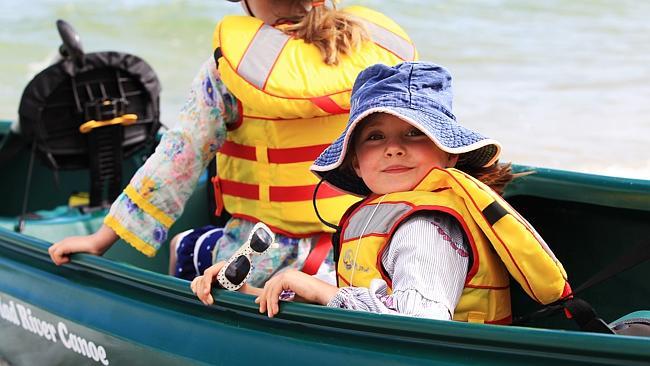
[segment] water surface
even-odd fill
[[[473,0],[428,1],[424,0],[350,1],[341,3],[367,5],[392,16],[410,33],[419,48],[422,58],[447,66],[455,77],[455,96],[454,111],[460,121],[502,142],[504,146],[503,160],[526,164],[594,173],[650,179],[650,21],[650,1],[583,0]],[[82,0],[59,1],[49,0],[3,0],[0,4],[0,119],[14,119],[22,89],[32,76],[50,62],[60,42],[53,22],[59,18],[69,21],[80,34],[86,51],[115,50],[134,53],[148,61],[157,72],[162,82],[162,118],[165,125],[173,125],[191,81],[200,64],[211,55],[211,36],[214,25],[223,15],[241,12],[239,6],[225,1],[175,0],[116,0],[112,1]]]

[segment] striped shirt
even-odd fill
[[[408,220],[397,229],[382,257],[382,263],[388,275],[392,280],[392,295],[387,295],[388,287],[383,279],[374,279],[368,288],[352,287],[341,288],[333,299],[329,302],[328,306],[386,314],[402,315],[434,319],[450,320],[463,290],[470,260],[469,251],[464,239],[463,233],[457,221],[452,217],[442,213],[432,213],[425,216],[417,216]]]

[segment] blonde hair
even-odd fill
[[[369,39],[368,33],[362,23],[351,16],[336,9],[336,0],[332,0],[331,8],[320,4],[313,6],[301,17],[297,19],[290,19],[296,23],[280,28],[286,33],[303,40],[309,44],[314,44],[319,50],[326,65],[337,65],[341,55],[348,55],[358,49],[362,42]],[[297,0],[291,0],[293,7],[304,7],[313,1]]]

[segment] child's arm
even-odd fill
[[[85,236],[75,236],[66,238],[54,244],[47,249],[53,262],[57,265],[68,263],[70,260],[70,255],[78,252],[87,253],[95,255],[102,255],[118,238],[114,231],[106,225],[102,225],[98,231],[93,234]]]
[[[297,300],[304,302],[326,305],[338,292],[338,288],[321,280],[294,269],[290,269],[282,272],[268,280],[260,294],[255,301],[260,305],[260,313],[266,312],[270,318],[279,313],[279,297],[283,291],[294,291]]]
[[[124,191],[113,204],[105,222],[118,235],[146,255],[153,256],[167,238],[169,228],[183,211],[183,207],[195,188],[197,181],[225,139],[226,129],[225,122],[233,118],[232,114],[237,112],[223,83],[218,77],[214,61],[211,56],[201,67],[193,81],[177,123],[164,134],[155,151],[133,177]]]
[[[382,258],[382,263],[392,280],[392,294],[388,296],[388,285],[382,280],[371,281],[370,288],[346,287],[341,289],[327,306],[386,314],[405,315],[436,319],[451,319],[462,290],[467,271],[468,255],[459,226],[454,220],[443,215],[432,215],[427,217],[415,217],[404,223],[396,232]]]

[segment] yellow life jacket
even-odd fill
[[[313,191],[318,180],[309,170],[311,163],[336,138],[347,122],[350,105],[350,93],[357,74],[366,67],[378,63],[393,65],[403,61],[414,60],[417,56],[416,50],[405,32],[393,21],[379,13],[359,6],[344,10],[361,21],[369,32],[372,41],[365,42],[351,56],[341,55],[338,65],[326,65],[316,46],[290,36],[256,18],[243,16],[227,16],[216,28],[213,44],[218,57],[218,70],[227,88],[242,103],[243,119],[228,131],[226,140],[217,156],[218,178],[214,180],[217,199],[233,216],[264,222],[277,232],[296,237],[306,236],[330,230],[318,220],[311,203]],[[328,221],[337,222],[347,207],[357,199],[324,184],[318,190],[318,206],[320,214]]]
[[[462,294],[454,313],[454,320],[500,324],[509,324],[511,320],[509,274],[513,276],[531,298],[542,304],[547,304],[567,296],[570,292],[566,274],[561,264],[535,230],[510,205],[491,189],[476,179],[459,170],[434,168],[414,190],[370,197],[344,217],[340,243],[340,257],[337,269],[338,286],[368,287],[372,279],[383,278],[391,288],[391,280],[382,268],[381,261],[382,255],[397,227],[414,213],[426,211],[439,211],[450,215],[457,219],[468,239],[472,254],[472,265],[468,272]]]

